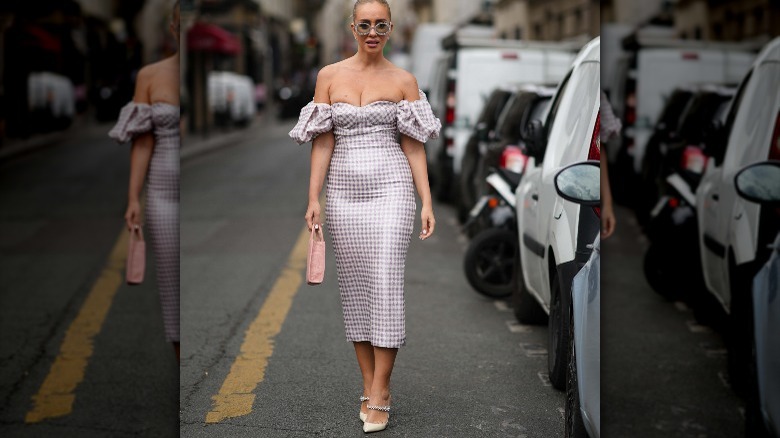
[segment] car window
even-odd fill
[[[572,71],[570,71],[563,80],[560,85],[558,91],[555,96],[555,99],[552,104],[549,112],[545,121],[544,130],[544,143],[546,144],[549,139],[550,133],[563,97],[565,93]]]
[[[498,128],[500,137],[504,144],[517,143],[516,133],[520,131],[520,125],[522,122],[522,116],[524,111],[528,105],[533,99],[536,94],[527,92],[519,92],[511,105],[502,116],[503,117],[502,124]]]
[[[723,165],[730,169],[741,167],[746,164],[767,159],[769,154],[770,140],[780,104],[780,96],[777,92],[780,87],[780,63],[768,62],[758,66],[751,81],[755,83],[746,86],[740,107],[737,111],[730,136]]]

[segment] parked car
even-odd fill
[[[245,126],[251,122],[256,110],[255,96],[256,92],[254,84],[250,77],[226,71],[211,71],[208,76],[208,88],[210,108],[214,115],[217,124],[227,126],[232,125]]]
[[[544,155],[541,163],[537,167],[534,158],[529,158],[524,174],[516,191],[521,280],[517,282],[516,295],[517,314],[523,319],[537,320],[539,306],[549,315],[548,368],[550,381],[555,388],[564,390],[569,356],[571,296],[572,279],[592,254],[590,246],[600,229],[599,209],[564,201],[556,192],[553,179],[561,168],[580,161],[600,159],[599,125],[600,85],[600,40],[598,36],[585,45],[575,59],[569,71],[559,85],[551,102],[549,111],[543,124],[531,122],[527,137],[536,145],[544,145]]]
[[[415,29],[411,44],[410,55],[411,60],[410,63],[411,72],[417,80],[419,88],[428,95],[430,90],[432,74],[436,61],[443,52],[441,41],[443,38],[452,33],[454,29],[454,25],[445,23],[421,23]]]
[[[746,437],[780,437],[780,366],[780,341],[777,336],[780,331],[780,302],[778,282],[780,278],[780,232],[777,232],[773,243],[769,247],[771,254],[768,260],[761,268],[753,279],[752,286],[753,338],[746,407]],[[734,181],[736,190],[740,197],[749,202],[754,202],[770,208],[780,206],[780,161],[768,161],[750,165],[736,174]]]
[[[616,199],[622,202],[628,198],[628,194],[635,194],[643,159],[648,143],[665,102],[669,99],[675,87],[704,83],[737,84],[750,67],[759,48],[755,43],[738,43],[708,42],[649,36],[640,30],[623,39],[624,54],[619,57],[615,83],[611,84],[611,102],[623,124],[622,142],[615,155],[610,171]]]
[[[590,258],[574,277],[571,291],[572,309],[570,313],[569,330],[570,343],[569,360],[566,373],[565,437],[584,438],[588,436],[595,438],[600,437],[600,232],[592,243],[592,252]],[[566,167],[557,174],[554,180],[557,193],[565,200],[588,206],[600,205],[600,167],[598,162],[583,162]]]
[[[766,208],[744,200],[737,195],[734,178],[738,171],[749,164],[766,160],[780,160],[780,92],[780,36],[766,44],[743,79],[731,104],[723,133],[728,138],[722,163],[710,158],[696,193],[699,244],[706,287],[718,300],[728,315],[729,324],[726,341],[729,352],[729,368],[732,383],[740,393],[745,387],[750,357],[750,341],[752,337],[752,297],[749,292],[753,277],[770,256],[768,246],[776,236],[780,215],[776,208]]]
[[[459,213],[475,202],[482,195],[488,190],[484,180],[491,167],[496,167],[500,158],[506,147],[512,145],[520,148],[525,153],[530,153],[522,136],[522,129],[530,120],[543,118],[555,89],[554,86],[534,85],[521,85],[516,91],[512,92],[505,104],[496,118],[494,127],[487,123],[482,127],[479,122],[467,145],[463,161],[460,182],[461,186],[456,203]],[[536,161],[542,160],[540,155]]]
[[[31,113],[39,127],[43,132],[54,130],[65,129],[71,124],[75,114],[76,99],[74,86],[68,77],[51,72],[32,72],[28,77],[28,103]]]
[[[480,149],[484,144],[494,138],[496,134],[496,125],[501,112],[513,94],[513,88],[510,84],[494,88],[483,107],[467,143],[462,166],[461,178],[458,182],[461,186],[458,197],[455,201],[459,221],[464,222],[467,218],[469,210],[477,200],[477,196],[471,186],[465,182],[476,177],[475,173],[479,159]]]
[[[446,51],[435,72],[441,76],[433,81],[439,89],[433,96],[432,107],[442,123],[441,143],[435,142],[431,145],[436,154],[429,153],[433,162],[431,169],[434,176],[434,195],[441,200],[451,200],[459,187],[457,183],[461,172],[461,166],[467,143],[486,99],[494,88],[508,81],[515,83],[558,83],[564,76],[578,45],[574,43],[511,41],[461,36],[461,29],[441,41]]]

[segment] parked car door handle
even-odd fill
[[[538,201],[539,197],[538,194],[532,194],[531,197],[534,201]]]

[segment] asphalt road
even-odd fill
[[[121,251],[114,249],[123,233],[127,190],[129,145],[120,146],[106,136],[109,125],[87,125],[54,145],[0,163],[0,272],[0,437],[177,437],[178,369],[173,349],[164,340],[158,295],[155,286],[153,257],[149,263],[146,283],[131,288],[121,283],[116,263],[109,263],[112,251],[121,256]],[[53,405],[41,405],[36,412],[32,396],[49,387],[48,401],[73,396],[68,413],[46,417]],[[69,354],[59,354],[69,330],[71,334]],[[52,372],[57,359],[71,367]],[[93,291],[97,301],[86,300]]]
[[[643,256],[649,242],[642,236],[630,209],[617,208],[618,225],[615,235],[603,241],[601,254],[602,326],[601,371],[603,437],[731,438],[744,436],[744,402],[734,394],[728,383],[726,348],[722,336],[708,327],[699,324],[690,308],[683,303],[669,301],[654,292],[646,282],[642,270]]]
[[[303,215],[306,209],[310,145],[299,146],[287,137],[292,122],[256,127],[229,146],[182,162],[182,294],[181,437],[232,437],[363,436],[358,413],[362,385],[352,345],[345,340],[334,258],[328,234],[327,270],[324,284],[315,287],[299,283],[304,270],[293,249],[304,228]],[[391,386],[393,409],[385,436],[438,437],[562,437],[564,395],[551,387],[546,379],[546,328],[514,325],[514,316],[504,303],[481,297],[469,288],[461,269],[466,240],[460,236],[452,208],[436,204],[434,208],[437,219],[436,235],[424,242],[413,237],[406,263],[407,344],[399,352]],[[241,415],[221,415],[216,400],[249,401]]]

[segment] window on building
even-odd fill
[[[536,39],[540,40],[544,38],[542,27],[541,23],[537,22],[538,23],[535,23],[533,27],[534,29],[534,35]]]
[[[574,11],[574,26],[576,30],[576,32],[582,33],[586,33],[587,30],[583,24],[583,16],[581,8],[576,8]]]
[[[515,30],[515,39],[518,40],[522,40],[522,29],[520,26],[516,26],[514,30]]]
[[[701,40],[702,38],[702,30],[700,26],[696,26],[694,29],[693,34],[693,38],[696,40]]]
[[[764,22],[764,8],[760,6],[754,8],[753,12],[753,16],[754,24],[753,33],[756,34],[764,33],[766,28]]]
[[[558,27],[558,34],[560,38],[562,38],[566,36],[565,22],[563,13],[559,13],[557,17]]]

